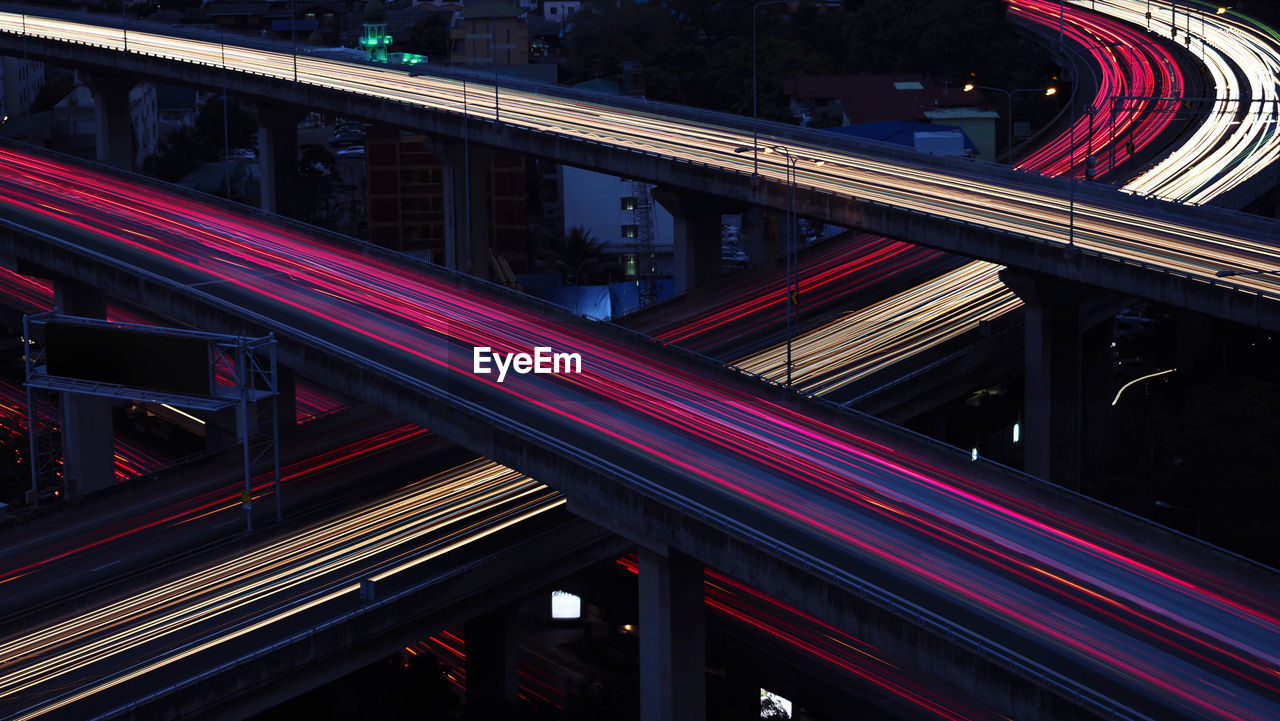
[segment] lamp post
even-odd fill
[[[1056,92],[1056,88],[1052,87],[1044,88],[1032,88],[1008,90],[1003,88],[979,85],[968,83],[963,86],[963,92],[970,92],[975,89],[999,92],[1005,94],[1007,101],[1007,116],[1006,153],[1009,165],[1013,165],[1012,144],[1012,97],[1019,93],[1041,93],[1046,96],[1053,96]]]
[[[744,153],[750,151],[757,153],[762,150],[766,154],[776,153],[783,156],[787,189],[785,219],[785,277],[784,300],[786,339],[785,384],[790,388],[792,381],[792,305],[798,305],[798,256],[795,239],[796,212],[795,207],[796,185],[796,170],[798,161],[802,159],[811,161],[818,166],[824,165],[825,161],[813,158],[802,158],[783,145],[763,146],[742,146],[735,148],[734,153]]]

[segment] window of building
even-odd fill
[[[622,266],[625,277],[630,278],[634,278],[637,274],[637,266],[635,253],[622,254]]]
[[[621,228],[622,237],[625,239],[633,239],[637,237],[638,233],[638,226],[633,224],[628,225],[622,225]]]
[[[635,209],[637,200],[635,197],[621,197],[621,210],[628,211]]]

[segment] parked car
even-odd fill
[[[328,141],[331,146],[338,147],[348,147],[364,143],[364,133],[357,131],[342,131],[332,136]]]

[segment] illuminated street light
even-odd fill
[[[978,85],[968,83],[963,86],[963,92],[970,92],[975,89],[1005,93],[1007,100],[1007,132],[1006,153],[1009,165],[1013,166],[1012,143],[1012,96],[1019,93],[1041,93],[1046,96],[1056,95],[1056,88],[1051,86],[1047,88],[1035,88],[1008,90],[1002,88]]]

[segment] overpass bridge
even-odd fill
[[[640,544],[642,578],[652,578],[646,605],[661,638],[644,654],[648,684],[668,673],[689,682],[672,658],[698,658],[677,618],[701,599],[683,592],[705,563],[875,644],[1011,716],[1050,718],[1108,717],[1165,719],[1275,716],[1280,700],[1267,671],[1278,630],[1274,573],[1145,522],[873,420],[847,414],[720,369],[718,365],[609,327],[590,323],[488,284],[370,246],[163,189],[161,185],[84,169],[46,158],[10,158],[1,249],[15,261],[77,281],[203,329],[276,334],[282,362],[310,378],[438,431],[483,455],[546,481],[568,496],[570,509]],[[513,350],[544,346],[583,354],[581,376],[518,376],[500,384],[470,371],[471,349],[478,344]],[[1098,619],[1098,599],[1120,626]]]
[[[1029,175],[979,161],[938,157],[781,124],[761,123],[758,135],[748,118],[626,98],[607,98],[556,87],[513,81],[498,83],[444,70],[410,73],[394,67],[325,58],[318,53],[292,54],[274,43],[136,23],[122,29],[107,17],[0,12],[0,51],[80,67],[119,78],[148,79],[220,89],[274,107],[320,108],[440,138],[446,157],[462,144],[501,147],[676,189],[688,198],[680,232],[695,282],[718,268],[718,248],[689,241],[691,229],[706,221],[718,200],[784,209],[790,176],[795,177],[795,209],[803,215],[1006,265],[1026,272],[1098,287],[1267,329],[1280,330],[1280,277],[1262,274],[1219,278],[1218,271],[1280,268],[1279,222],[1217,208],[1189,208],[1130,195],[1104,186]],[[461,243],[455,228],[448,265],[470,270],[483,258],[480,236]],[[267,153],[279,160],[288,142],[268,143]],[[467,187],[467,173],[454,170],[453,188]],[[464,213],[450,204],[455,221]],[[787,152],[759,152],[777,146]]]

